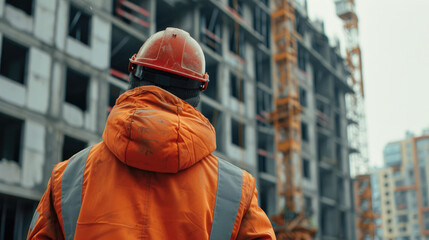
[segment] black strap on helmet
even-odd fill
[[[136,70],[134,74],[138,79],[152,82],[157,85],[168,88],[171,87],[186,89],[202,89],[204,83],[197,80],[192,79],[158,70],[142,66],[137,66]]]

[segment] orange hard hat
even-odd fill
[[[134,54],[130,60],[129,67],[129,72],[134,72],[136,69],[136,65],[139,65],[155,69],[182,76],[202,82],[201,89],[205,90],[209,81],[209,77],[205,70],[205,58],[202,49],[195,39],[190,36],[188,32],[177,28],[167,28],[166,30],[158,32],[151,36],[142,46],[137,54]]]

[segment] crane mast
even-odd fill
[[[273,60],[275,67],[273,79],[275,91],[274,95],[275,105],[275,110],[271,115],[276,132],[275,137],[278,155],[276,159],[277,160],[278,192],[281,197],[281,204],[285,208],[280,215],[273,217],[273,220],[277,225],[275,229],[278,239],[312,239],[316,231],[310,228],[308,219],[306,219],[303,206],[303,195],[301,185],[301,170],[302,166],[301,157],[301,123],[300,119],[301,107],[299,99],[299,89],[298,80],[294,77],[294,72],[297,67],[297,42],[295,37],[298,35],[295,29],[295,10],[293,1],[283,0],[275,0],[273,5],[274,9],[271,15],[274,46]]]
[[[364,99],[365,94],[364,91],[362,67],[361,49],[359,44],[358,23],[358,17],[355,10],[355,0],[340,0],[335,2],[337,15],[343,22],[346,41],[346,59],[350,71],[350,75],[347,82],[355,92],[346,96],[347,112],[347,117],[350,121],[347,131],[348,133],[348,139],[350,146],[350,153],[351,173],[353,176],[367,173],[369,169],[369,165],[367,145],[366,120],[365,114]]]

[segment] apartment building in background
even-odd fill
[[[408,133],[405,139],[387,144],[384,150],[384,168],[376,171],[373,175],[373,191],[379,192],[379,199],[374,199],[373,205],[378,207],[378,218],[375,220],[378,227],[379,236],[384,237],[381,239],[401,239],[418,240],[429,239],[429,203],[428,186],[429,182],[427,177],[429,172],[429,135],[424,132],[422,136],[417,137]]]
[[[211,80],[198,108],[216,128],[217,148],[215,154],[248,171],[256,178],[260,204],[269,217],[277,214],[285,208],[277,190],[278,172],[276,168],[275,131],[269,117],[274,108],[273,61],[270,14],[272,6],[268,0],[235,1],[227,0],[188,1],[184,0],[90,0],[24,0],[20,1],[0,0],[0,216],[0,239],[21,239],[25,237],[35,208],[45,189],[53,167],[59,162],[67,159],[80,150],[100,141],[106,119],[118,96],[127,89],[128,60],[150,35],[169,26],[182,28],[190,33],[202,46],[206,59],[206,68]],[[337,46],[332,46],[323,31],[323,24],[309,21],[305,1],[297,1],[296,10],[297,51],[298,67],[293,74],[299,79],[301,112],[302,184],[306,213],[317,230],[316,239],[354,239],[354,216],[349,156],[357,150],[348,144],[346,126],[354,123],[346,118],[345,95],[354,91],[345,83],[349,73]]]

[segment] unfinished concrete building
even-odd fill
[[[273,7],[268,0],[209,0],[205,1],[153,0],[24,0],[20,1],[0,0],[0,65],[0,124],[0,239],[24,239],[35,207],[44,191],[52,169],[55,164],[68,158],[81,149],[100,141],[106,119],[119,94],[127,89],[127,61],[150,35],[169,26],[179,27],[187,31],[201,43],[207,62],[206,68],[211,80],[208,89],[204,92],[199,109],[216,128],[217,146],[216,154],[250,172],[257,180],[260,204],[269,216],[274,216],[284,209],[284,203],[279,197],[277,187],[275,131],[268,117],[274,109],[273,63],[270,14]],[[352,92],[345,81],[348,73],[337,47],[331,47],[322,27],[309,21],[304,4],[297,3],[296,14],[297,67],[293,72],[299,82],[301,112],[301,150],[302,172],[298,173],[302,187],[304,201],[301,206],[317,232],[315,239],[354,239],[351,180],[349,170],[348,155],[355,150],[348,145],[346,128],[349,123],[345,113],[345,95]]]
[[[127,72],[128,60],[150,35],[169,26],[179,27],[187,31],[200,42],[206,55],[207,69],[211,80],[209,88],[203,95],[199,110],[215,125],[217,132],[217,154],[252,173],[258,179],[261,205],[269,215],[275,214],[275,186],[273,128],[263,120],[272,109],[272,92],[270,68],[269,7],[267,1],[160,1],[150,0],[128,1],[100,1],[32,0],[18,1],[0,0],[1,65],[0,70],[0,120],[1,124],[0,159],[0,239],[20,239],[25,238],[34,207],[44,191],[52,169],[55,164],[68,158],[81,149],[100,140],[109,111],[119,94],[127,89]]]

